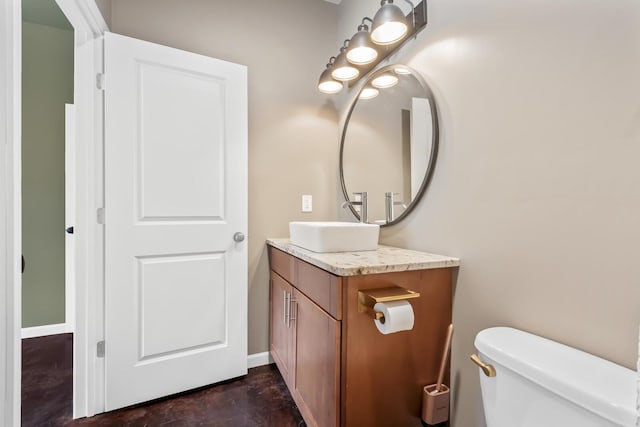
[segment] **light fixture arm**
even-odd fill
[[[414,29],[416,26],[416,19],[415,8],[417,7],[412,1],[408,0],[402,0],[408,3],[411,7],[412,22]],[[422,25],[426,25],[427,23],[427,0],[423,0],[421,1],[422,5],[422,15],[423,20]],[[388,2],[390,0],[382,0],[380,5],[382,5]],[[393,2],[393,0],[390,1]]]
[[[373,24],[373,20],[372,19],[368,17],[364,17],[362,20],[361,24],[357,27],[358,32],[359,31],[363,29],[369,30],[369,26],[365,23],[365,21],[369,21],[372,25]]]
[[[423,0],[420,2],[422,5],[421,4],[422,12],[422,17],[423,21],[420,25],[426,25],[427,23],[427,0]],[[403,0],[406,2],[410,4],[412,8],[413,26],[416,27],[416,17],[415,10],[417,6],[421,5],[420,4],[416,5],[414,5],[412,1],[408,0]]]

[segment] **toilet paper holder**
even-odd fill
[[[392,286],[392,287],[364,290],[358,290],[358,312],[362,313],[366,313],[375,319],[384,322],[384,314],[373,309],[376,303],[411,299],[419,297],[420,293],[403,288],[399,286]]]

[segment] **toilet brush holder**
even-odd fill
[[[439,388],[437,384],[434,384],[423,387],[422,406],[422,421],[430,425],[435,425],[447,421],[449,416],[450,389],[445,385],[441,383],[439,391],[435,391]]]

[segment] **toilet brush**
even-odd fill
[[[449,353],[453,331],[453,326],[451,323],[447,330],[447,334],[446,338],[438,375],[437,383],[431,385],[425,386],[423,390],[422,409],[422,421],[431,425],[438,424],[447,421],[449,416],[449,388],[442,383]]]

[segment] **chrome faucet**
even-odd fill
[[[395,219],[394,206],[399,205],[406,209],[407,205],[402,201],[398,201],[394,199],[396,195],[399,195],[399,193],[389,192],[385,192],[385,209],[386,223],[390,223]]]
[[[342,206],[344,209],[347,205],[351,205],[352,207],[359,206],[361,207],[360,212],[360,223],[368,223],[368,192],[356,192],[352,194],[355,196],[360,196],[360,201],[352,201],[348,200],[343,202]]]

